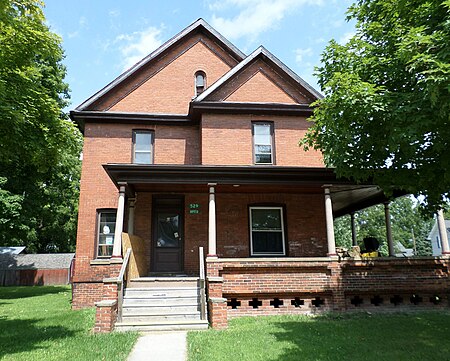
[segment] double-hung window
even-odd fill
[[[252,125],[254,153],[254,164],[274,164],[273,143],[273,123],[265,122],[253,122]]]
[[[142,164],[152,164],[154,156],[154,132],[147,130],[133,130],[133,163]]]
[[[285,255],[285,241],[283,217],[283,207],[261,207],[250,207],[250,231],[251,255],[257,256],[260,255],[274,256],[279,255]]]
[[[113,250],[115,230],[116,220],[116,210],[100,210],[98,214],[97,245],[98,243],[97,257],[102,258],[111,257]]]

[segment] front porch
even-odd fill
[[[205,294],[210,325],[215,328],[225,328],[229,319],[234,317],[290,313],[315,313],[327,311],[380,310],[388,311],[449,307],[449,263],[447,258],[422,258],[398,259],[390,257],[373,259],[342,259],[337,256],[334,239],[333,218],[378,203],[385,203],[386,221],[386,236],[390,256],[393,252],[388,201],[377,187],[372,185],[356,185],[344,180],[337,180],[332,170],[303,168],[235,167],[106,165],[105,169],[119,189],[116,230],[111,264],[125,260],[128,252],[137,260],[138,277],[147,277],[152,272],[182,273],[199,277],[199,281],[206,280]],[[114,325],[116,311],[120,316],[125,279],[130,279],[128,262],[124,262],[120,271],[104,281],[117,284],[117,288],[108,294],[107,300],[116,292],[117,303],[110,308],[111,320],[107,325]],[[126,247],[122,251],[122,228],[142,239],[140,248]],[[205,248],[207,256],[202,258],[199,250]],[[157,222],[161,214],[161,222],[170,222],[167,226]]]

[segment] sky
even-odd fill
[[[74,1],[46,0],[44,11],[50,29],[61,36],[66,57],[64,63],[67,68],[66,80],[71,90],[71,104],[67,110],[73,109],[113,80],[127,69],[199,18],[203,19],[247,55],[262,45],[311,85],[320,91],[314,74],[314,67],[320,65],[321,54],[331,38],[343,44],[355,33],[354,24],[346,21],[346,11],[353,1],[349,0],[150,0],[78,0]]]

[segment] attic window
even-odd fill
[[[195,75],[195,82],[196,96],[200,95],[205,89],[206,87],[206,74],[202,71],[198,71]]]

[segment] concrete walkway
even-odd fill
[[[163,332],[154,332],[142,334],[139,338],[128,358],[128,361],[185,361],[187,357],[187,343],[186,338],[187,332],[183,331],[167,331]]]

